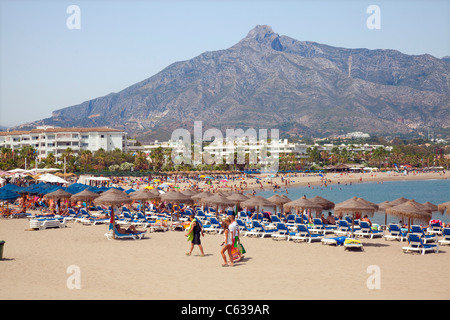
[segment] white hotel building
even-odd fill
[[[100,128],[62,128],[47,126],[43,126],[29,131],[12,131],[0,132],[0,148],[10,148],[14,150],[27,146],[33,146],[37,151],[37,157],[41,159],[46,157],[51,153],[58,159],[67,148],[71,148],[75,153],[87,150],[94,152],[100,149],[107,151],[118,149],[125,152],[127,149],[127,134],[123,131],[104,127]]]

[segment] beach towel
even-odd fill
[[[347,240],[346,238],[344,244],[349,245],[361,245],[361,241],[359,240],[348,238]]]
[[[192,242],[194,237],[194,232],[192,232],[188,235],[187,240],[187,241]],[[190,232],[191,226],[192,226],[192,222],[196,221],[196,219],[194,219],[191,223],[186,229],[187,232]]]
[[[345,242],[346,238],[347,237],[343,236],[341,237],[331,238],[337,241],[336,242],[338,246],[343,244]]]

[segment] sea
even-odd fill
[[[414,200],[421,203],[430,202],[437,205],[445,202],[450,201],[450,179],[438,179],[434,180],[418,180],[414,181],[410,180],[400,181],[368,182],[360,182],[349,184],[335,184],[324,187],[317,186],[311,187],[305,186],[287,188],[288,194],[285,188],[280,189],[276,192],[267,190],[258,192],[255,194],[268,198],[275,194],[283,194],[294,200],[304,196],[311,198],[318,196],[325,198],[337,204],[353,197],[353,196],[360,197],[377,204],[386,201],[391,201],[401,197]],[[386,217],[384,212],[377,212],[369,219],[374,223],[384,226]],[[446,223],[450,223],[450,212],[442,214],[438,212],[434,212],[431,219],[436,219]],[[399,223],[399,217],[387,215],[387,223]],[[326,217],[329,211],[324,212]]]

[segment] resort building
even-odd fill
[[[76,153],[86,150],[94,152],[100,149],[107,151],[118,149],[122,151],[127,151],[127,134],[123,131],[104,127],[100,128],[61,128],[49,126],[44,126],[28,131],[12,131],[0,132],[0,148],[8,148],[16,150],[26,146],[33,146],[37,151],[37,155],[38,159],[46,158],[51,152],[58,160],[68,147]]]
[[[232,141],[228,141],[224,139],[223,141],[218,140],[202,146],[201,155],[207,155],[212,158],[217,159],[223,158],[227,159],[237,155],[238,151],[246,155],[256,155],[260,163],[263,159],[259,158],[263,154],[269,155],[274,154],[276,158],[281,154],[294,154],[297,159],[308,158],[309,154],[308,149],[312,149],[316,148],[320,152],[325,151],[332,154],[334,150],[346,150],[350,153],[355,154],[359,152],[370,152],[378,148],[383,148],[388,151],[392,150],[391,146],[360,144],[325,144],[321,145],[289,142],[288,139],[280,139],[276,141],[261,140],[257,140],[250,142],[244,139],[236,139]],[[188,148],[191,148],[191,153],[193,146],[189,143],[184,143],[181,141],[169,141],[162,142],[156,141],[150,145],[145,145],[140,147],[140,151],[144,152],[148,155],[155,149],[160,148],[167,150],[171,150],[172,154],[179,155],[184,155],[189,154]],[[194,165],[200,164],[193,162]]]

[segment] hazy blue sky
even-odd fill
[[[227,48],[235,44],[258,24],[269,24],[276,33],[297,39],[317,42],[346,48],[395,49],[408,54],[421,54],[428,53],[439,58],[450,54],[450,0],[335,1],[270,0],[258,1],[246,1],[238,0],[218,1],[210,0],[194,1],[152,0],[72,1],[52,0],[46,1],[0,0],[0,125],[10,126],[50,117],[52,111],[118,91],[155,74],[173,62],[190,59],[204,52]],[[370,30],[365,24],[370,15],[365,10],[371,5],[379,5],[382,28]],[[80,9],[80,29],[70,30],[65,21],[72,15],[65,12],[70,5],[77,5]]]

